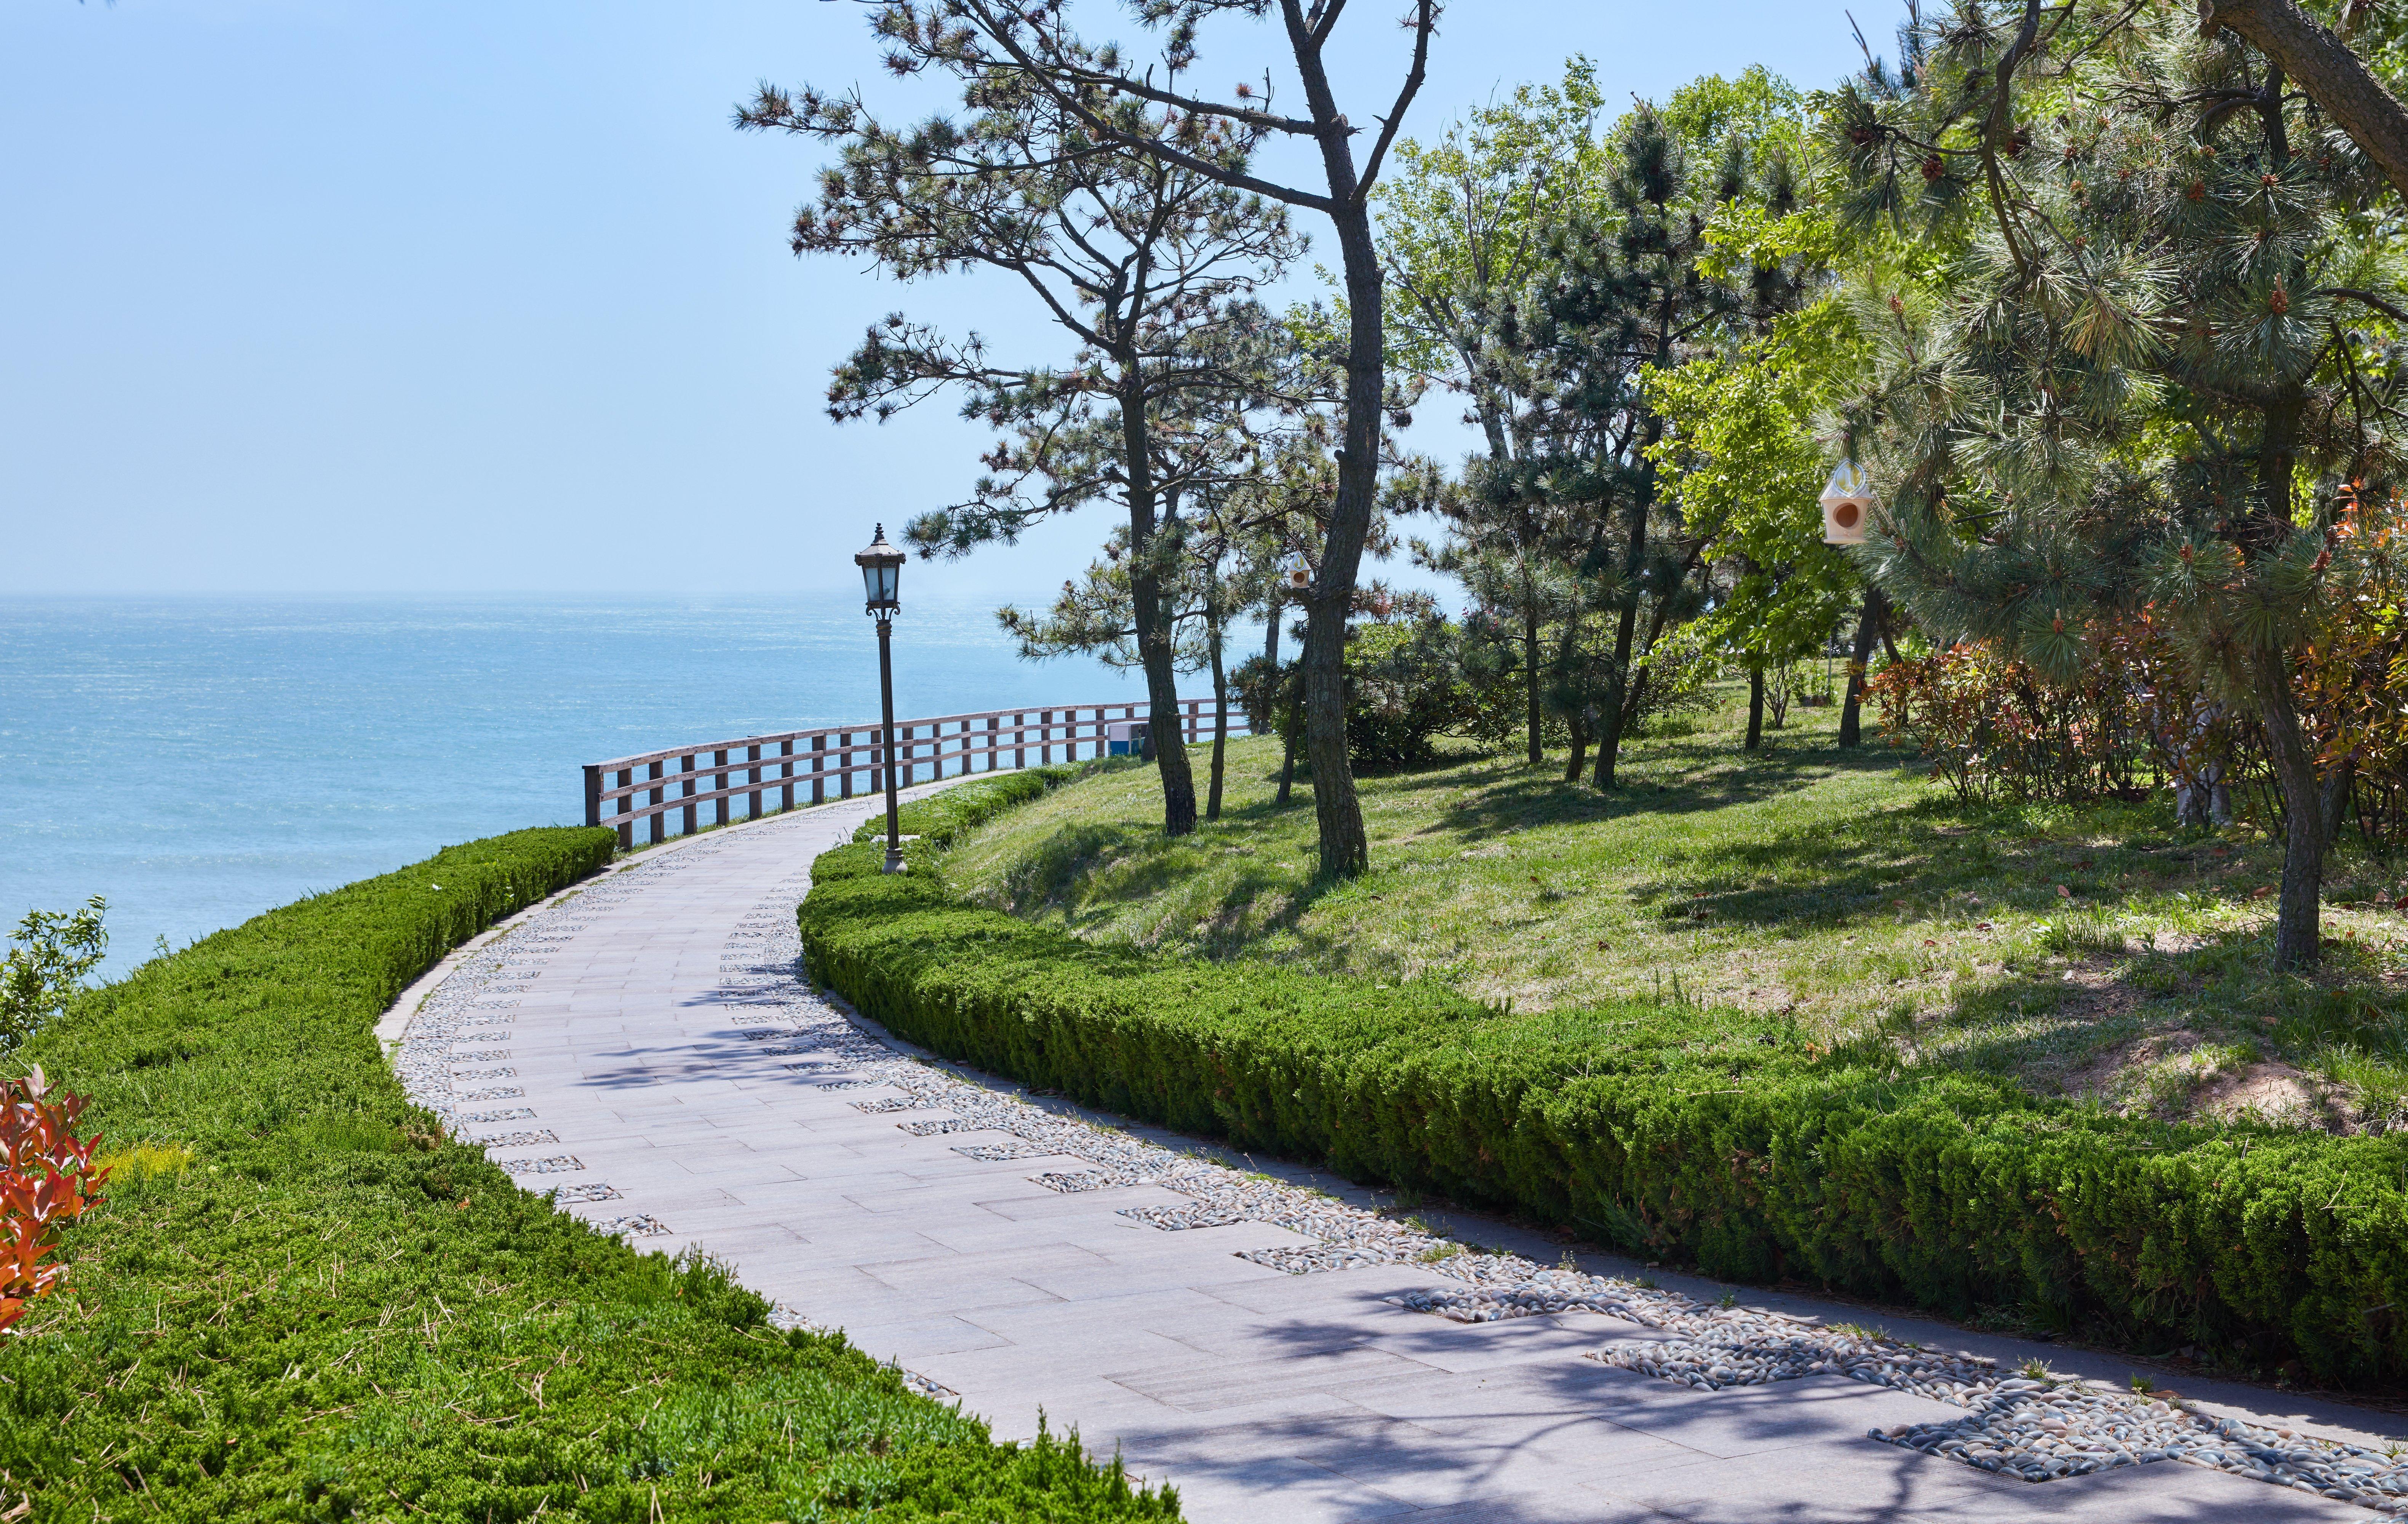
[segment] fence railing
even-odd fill
[[[616,827],[622,846],[634,846],[639,823],[652,843],[666,840],[669,815],[680,815],[682,835],[702,828],[702,810],[710,806],[716,826],[763,815],[766,797],[776,795],[778,811],[884,790],[887,761],[875,721],[678,747],[584,766],[585,823]],[[1114,740],[1127,740],[1127,726],[1144,724],[1151,706],[1141,702],[993,711],[896,722],[894,762],[898,787],[971,772],[1006,769],[1104,755]],[[1210,737],[1215,721],[1211,699],[1181,699],[1182,740],[1190,745]],[[1233,706],[1228,718],[1232,735],[1246,733],[1244,715]],[[744,814],[734,813],[738,798],[748,801]]]

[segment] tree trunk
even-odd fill
[[[2320,814],[2327,854],[2331,852],[2347,817],[2355,781],[2356,758],[2354,755],[2344,758],[2322,782]]]
[[[1847,683],[1837,744],[1842,748],[1854,748],[1860,743],[1860,710],[1867,666],[1874,640],[1879,616],[1879,590],[1869,588],[1853,643]]]
[[[1589,740],[1587,719],[1593,710],[1586,709],[1569,717],[1569,724],[1570,745],[1570,756],[1564,779],[1566,783],[1577,783],[1583,771]]]
[[[1265,656],[1275,684],[1279,661],[1281,609],[1280,593],[1276,584],[1268,596]]]
[[[1156,530],[1156,508],[1146,430],[1146,407],[1141,376],[1133,367],[1124,377],[1120,396],[1131,539],[1131,582],[1133,625],[1149,695],[1149,736],[1158,769],[1164,800],[1166,834],[1175,838],[1194,831],[1197,822],[1195,785],[1178,703],[1174,644],[1162,608],[1161,590],[1150,546]]]
[[[1750,669],[1750,706],[1744,750],[1755,751],[1761,746],[1765,714],[1765,674],[1761,665]]]
[[[1612,699],[1598,743],[1599,751],[1596,770],[1597,787],[1612,788],[1620,744],[1632,706],[1627,703],[1641,576],[1643,568],[1649,519],[1656,495],[1656,467],[1649,452],[1662,438],[1663,421],[1650,410],[1632,453],[1640,467],[1627,548],[1626,575],[1628,600],[1618,622],[1612,670]],[[1669,363],[1670,329],[1669,313],[1656,337],[1656,364]]]
[[[2408,112],[2344,40],[2303,12],[2293,0],[2199,0],[2201,32],[2210,35],[2219,26],[2229,27],[2268,57],[2358,144],[2400,193],[2408,196]]]
[[[2286,847],[2277,913],[2274,967],[2277,971],[2314,970],[2320,959],[2320,891],[2326,834],[2319,786],[2313,757],[2301,734],[2285,660],[2278,652],[2259,660],[2260,713],[2279,780],[2286,811]]]
[[[1382,280],[1367,205],[1349,196],[1331,209],[1341,252],[1350,319],[1343,444],[1337,453],[1338,482],[1308,612],[1305,641],[1306,746],[1315,803],[1321,874],[1333,878],[1356,877],[1369,868],[1368,841],[1348,753],[1343,658],[1353,595],[1376,501],[1384,369]],[[1325,154],[1344,153],[1343,138],[1324,143]]]
[[[1223,655],[1223,629],[1218,611],[1210,611],[1207,636],[1215,705],[1215,726],[1210,766],[1209,788],[1205,817],[1209,821],[1216,821],[1221,817],[1225,774],[1225,759],[1228,730],[1228,693]]]
[[[1626,566],[1626,600],[1617,624],[1609,696],[1598,740],[1598,753],[1596,767],[1596,786],[1601,789],[1612,788],[1624,723],[1639,597],[1638,575],[1643,564],[1651,494],[1642,491],[1634,504],[1627,541]]]
[[[1526,645],[1527,756],[1529,765],[1534,768],[1542,764],[1542,726],[1539,612],[1534,593],[1527,587],[1526,576],[1525,627]]]
[[[1275,801],[1275,805],[1285,806],[1290,802],[1296,770],[1297,752],[1296,737],[1283,729],[1283,766]]]

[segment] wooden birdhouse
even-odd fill
[[[1823,512],[1825,542],[1839,545],[1865,542],[1869,517],[1878,505],[1866,474],[1854,460],[1843,457],[1836,467],[1819,499]]]

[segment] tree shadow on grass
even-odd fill
[[[1076,934],[1109,923],[1117,912],[1211,871],[1226,882],[1212,915],[1224,919],[1246,913],[1273,898],[1283,901],[1273,914],[1253,923],[1249,937],[1291,929],[1320,898],[1340,884],[1320,874],[1300,874],[1271,863],[1241,860],[1234,865],[1215,860],[1229,849],[1226,836],[1206,830],[1173,840],[1151,826],[1109,822],[1067,824],[1033,844],[1012,867],[1004,883],[1007,908],[1018,914],[1059,913],[1066,928]],[[1224,812],[1225,822],[1264,818],[1294,810],[1266,802]]]
[[[2007,861],[1992,841],[1999,827],[2020,824],[2020,813],[2008,810],[1985,820],[1951,800],[1929,797],[1899,810],[1775,830],[1763,838],[1715,845],[1679,865],[1679,871],[1632,885],[1629,894],[1638,904],[1664,903],[1668,915],[1764,927],[1836,926],[1889,903],[1903,890],[1927,898],[1996,876]]]
[[[1552,770],[1535,768],[1486,782],[1479,797],[1448,809],[1443,819],[1414,833],[1425,838],[1447,831],[1463,838],[1493,839],[1506,832],[1565,825],[1602,825],[1632,816],[1678,816],[1710,812],[1793,794],[1817,778],[1835,772],[1885,773],[1900,766],[1897,754],[1802,748],[1759,753],[1734,762],[1727,754],[1701,755],[1693,765],[1713,769],[1705,778],[1687,778],[1675,786],[1641,778],[1602,792],[1584,781],[1568,782]],[[1388,785],[1391,792],[1411,793],[1459,788],[1463,780],[1453,769]]]

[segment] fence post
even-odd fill
[[[795,808],[794,794],[794,764],[791,759],[794,755],[794,740],[790,738],[781,742],[781,757],[788,759],[781,762],[781,775],[785,780],[781,789],[781,811],[791,811]]]
[[[590,827],[599,827],[601,823],[602,769],[599,765],[587,765],[583,767],[584,784],[585,825]]]
[[[648,804],[652,811],[649,817],[649,840],[653,843],[659,843],[666,839],[666,789],[663,783],[665,761],[655,760],[650,766],[650,775],[648,781],[653,784]]]
[[[757,785],[762,783],[762,769],[758,764],[762,751],[758,743],[748,747],[748,759],[755,764],[750,770],[752,775],[749,781],[756,785],[749,797],[750,818],[758,819],[762,812],[762,791]]]
[[[713,791],[721,796],[715,802],[715,824],[723,826],[729,824],[731,816],[731,801],[727,794],[730,772],[727,767],[728,752],[723,748],[714,752]]]
[[[696,792],[695,771],[695,754],[687,754],[680,756],[680,770],[682,780],[682,798],[691,799]],[[681,816],[683,835],[695,834],[698,828],[697,805],[688,803],[683,806]]]
[[[634,829],[632,813],[637,804],[632,794],[625,791],[636,783],[636,769],[631,767],[619,769],[615,786],[623,791],[615,800],[614,814],[621,817],[616,823],[620,847],[624,850],[631,850],[634,844]]]

